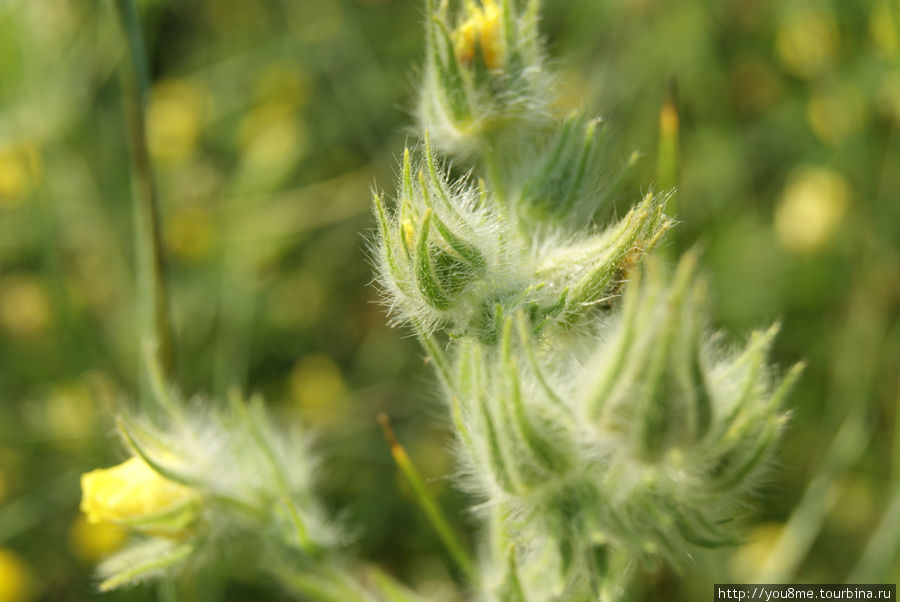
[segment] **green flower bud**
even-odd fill
[[[592,168],[598,154],[599,136],[603,121],[596,119],[587,122],[577,114],[572,114],[562,124],[560,130],[539,161],[526,177],[516,200],[518,212],[523,219],[533,225],[546,227],[548,223],[561,222],[575,223],[581,226],[597,212],[596,199],[586,196],[585,192],[591,191],[591,180],[594,174]]]
[[[567,291],[562,313],[568,323],[589,313],[592,307],[599,304],[608,304],[619,292],[621,288],[646,254],[654,248],[673,223],[663,212],[668,196],[649,194],[616,224],[599,233],[574,242],[551,247],[536,269],[536,277],[548,282],[566,282]]]
[[[574,234],[564,239],[548,230],[528,234],[524,225],[492,202],[482,187],[474,188],[464,180],[452,186],[436,163],[427,135],[423,158],[415,163],[408,148],[404,153],[399,184],[399,197],[391,210],[385,204],[383,194],[374,194],[374,208],[379,228],[371,246],[384,296],[397,323],[411,323],[427,333],[444,327],[454,339],[472,334],[484,341],[499,342],[504,317],[525,310],[537,331],[552,323],[571,324],[600,305],[609,304],[644,254],[653,248],[673,222],[662,213],[666,198],[650,194],[618,223],[596,234]]]
[[[686,256],[670,283],[655,264],[626,292],[621,310],[592,351],[585,353],[583,343],[560,350],[547,346],[557,335],[536,335],[525,312],[504,321],[503,336],[497,348],[470,340],[462,342],[458,355],[454,411],[465,466],[473,487],[507,516],[517,518],[506,526],[523,537],[543,537],[560,543],[557,562],[565,589],[590,580],[591,568],[607,554],[660,554],[677,563],[687,558],[692,547],[728,545],[735,535],[722,526],[734,520],[734,510],[763,474],[785,420],[779,405],[801,370],[797,366],[779,381],[766,366],[766,355],[776,329],[754,336],[743,352],[729,355],[706,333],[704,287],[694,276],[694,255]],[[594,583],[595,591],[614,585]]]
[[[432,131],[437,146],[443,151],[459,155],[477,155],[485,143],[511,133],[521,137],[528,126],[546,121],[547,91],[549,83],[542,67],[541,51],[537,31],[538,1],[529,0],[523,10],[515,10],[513,0],[467,0],[453,27],[444,1],[437,9],[433,0],[426,0],[426,55],[423,86],[419,102],[419,118],[424,128]]]
[[[480,300],[481,292],[471,290],[489,270],[500,262],[502,253],[501,242],[506,226],[502,218],[483,202],[481,191],[467,185],[451,186],[436,163],[427,138],[423,161],[414,166],[409,149],[404,152],[399,186],[400,196],[392,213],[385,206],[383,196],[375,194],[374,202],[379,231],[373,249],[381,283],[399,320],[416,322],[432,329],[436,325],[453,324],[460,328],[469,319],[460,308],[470,306],[472,296]]]
[[[620,600],[631,568],[641,555],[660,555],[678,564],[694,548],[727,545],[735,535],[723,526],[733,523],[735,510],[762,475],[786,419],[778,407],[800,371],[798,366],[779,381],[765,364],[775,329],[754,336],[742,353],[728,352],[707,332],[704,285],[695,278],[693,255],[684,260],[671,280],[653,266],[638,280],[635,272],[674,223],[664,212],[670,193],[645,195],[624,217],[600,230],[594,220],[637,159],[634,154],[607,186],[598,186],[600,124],[576,113],[561,121],[551,135],[550,97],[537,34],[537,0],[466,0],[459,14],[450,15],[449,0],[426,0],[426,58],[418,110],[420,123],[426,128],[424,155],[416,161],[405,151],[397,201],[389,209],[379,193],[374,203],[379,229],[372,246],[379,281],[395,321],[411,324],[433,360],[451,407],[461,462],[469,488],[480,496],[488,530],[478,585],[485,600]],[[483,168],[494,195],[466,176],[454,181],[436,164],[428,131],[436,149]]]
[[[799,365],[778,381],[766,366],[766,354],[777,329],[754,336],[742,354],[729,355],[706,333],[704,287],[694,278],[695,257],[690,254],[682,260],[670,285],[652,264],[647,276],[628,290],[619,322],[593,359],[584,364],[590,376],[576,393],[596,437],[612,440],[616,451],[608,457],[604,482],[608,499],[601,517],[609,537],[636,548],[662,553],[676,562],[685,557],[690,545],[713,546],[733,542],[733,535],[719,526],[731,520],[734,505],[757,483],[776,444],[785,418],[778,407],[800,372]]]

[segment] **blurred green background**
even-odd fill
[[[667,88],[674,82],[679,117],[677,226],[669,246],[678,252],[699,244],[715,305],[714,323],[736,342],[778,319],[783,323],[774,356],[781,368],[805,358],[809,368],[789,401],[791,421],[771,477],[746,512],[746,544],[732,551],[701,554],[682,575],[648,563],[635,599],[710,600],[713,582],[783,579],[789,581],[900,581],[900,134],[900,0],[669,0],[545,0],[543,26],[552,66],[560,72],[561,109],[584,106],[610,123],[609,170],[616,173],[636,150],[643,156],[610,212],[621,213],[656,180],[660,111]],[[422,4],[416,0],[196,0],[192,2],[140,1],[153,81],[147,135],[160,189],[164,241],[176,328],[179,382],[187,394],[215,398],[234,385],[262,393],[283,419],[303,421],[317,433],[322,495],[357,537],[350,552],[378,563],[425,593],[456,599],[442,549],[395,470],[374,417],[388,411],[402,441],[459,529],[474,537],[465,495],[452,486],[454,467],[435,385],[415,340],[386,324],[365,252],[370,188],[393,190],[397,154],[414,131],[411,113],[422,46]],[[112,433],[116,405],[135,397],[136,377],[130,172],[119,74],[126,47],[110,1],[0,0],[0,601],[84,600],[94,596],[91,572],[100,556],[122,544],[123,533],[87,525],[78,514],[80,472],[120,461],[125,455]],[[195,579],[191,594],[199,600],[285,599],[266,584],[221,576],[213,569]],[[145,587],[106,595],[108,600],[155,599],[161,590]]]

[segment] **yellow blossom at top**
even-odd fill
[[[476,41],[480,49],[487,68],[493,70],[502,67],[503,58],[502,35],[502,22],[500,9],[494,0],[483,0],[482,8],[472,3],[467,5],[467,19],[455,30],[455,48],[457,57],[463,64],[470,65],[474,59],[476,50]]]
[[[169,537],[179,537],[185,535],[196,520],[200,496],[196,490],[164,478],[139,457],[133,457],[120,465],[105,469],[97,469],[81,476],[82,496],[81,508],[90,523],[107,522],[127,527],[153,535]]]

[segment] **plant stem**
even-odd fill
[[[396,438],[386,414],[380,413],[378,418],[394,459],[411,488],[417,500],[446,548],[465,576],[472,584],[476,583],[476,572],[472,561],[456,536],[433,496],[429,491],[405,450]]]
[[[676,81],[672,79],[667,86],[659,116],[659,138],[657,152],[657,172],[658,184],[662,192],[676,189],[678,176],[678,155],[679,121]],[[674,215],[677,211],[675,196],[674,194],[669,197],[665,210],[668,215]]]
[[[170,376],[174,368],[173,336],[164,276],[157,189],[147,148],[144,113],[149,92],[149,75],[138,13],[133,0],[114,0],[121,20],[131,59],[131,74],[123,74],[123,88],[132,170],[134,233],[136,272],[137,313],[139,344],[140,350],[150,340],[156,345],[159,363],[164,376]],[[143,397],[150,397],[145,391]]]
[[[509,200],[507,197],[503,171],[495,147],[492,142],[486,142],[484,146],[483,155],[485,163],[485,169],[495,196],[497,201],[497,205],[506,209]]]
[[[374,602],[373,598],[366,593],[351,577],[342,571],[325,565],[319,565],[316,570],[306,571],[300,571],[288,566],[276,567],[272,569],[273,575],[286,587],[303,595],[305,599],[321,602]]]
[[[860,558],[850,576],[848,581],[858,583],[869,582],[873,583],[890,577],[888,571],[900,552],[900,465],[900,452],[900,411],[895,414],[894,437],[894,457],[888,494],[889,500],[882,519],[874,530]],[[896,409],[900,410],[900,390],[898,390],[896,396]]]
[[[851,409],[841,426],[833,441],[826,457],[806,489],[800,501],[795,507],[771,553],[752,581],[756,583],[785,583],[794,578],[797,570],[807,555],[821,529],[827,515],[835,503],[835,496],[829,494],[836,479],[859,460],[869,443],[873,433],[865,418],[865,406],[859,405]]]
[[[851,583],[873,583],[883,580],[890,579],[890,568],[894,563],[900,548],[900,487],[895,487],[889,500],[888,505],[883,517],[874,531],[849,578]]]

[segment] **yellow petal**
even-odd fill
[[[196,490],[164,478],[138,457],[133,457],[120,465],[106,469],[98,469],[82,475],[81,481],[83,494],[81,508],[90,523],[109,522],[156,535],[179,536],[185,533],[189,525],[196,516],[196,504],[200,497]]]

